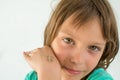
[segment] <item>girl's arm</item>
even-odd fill
[[[47,46],[42,47],[44,48],[39,48],[29,52],[24,52],[24,56],[29,65],[34,69],[37,74],[38,80],[60,80],[61,76],[61,69],[60,64],[51,48]]]

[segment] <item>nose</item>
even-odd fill
[[[79,47],[77,48],[73,48],[75,49],[71,50],[70,60],[72,64],[81,65],[83,65],[85,62],[88,56],[87,57],[87,52],[85,48],[81,48]]]

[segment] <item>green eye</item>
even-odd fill
[[[74,41],[70,38],[64,38],[63,41],[68,44],[74,45]]]

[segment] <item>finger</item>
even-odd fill
[[[59,62],[59,60],[54,51],[54,50],[50,44],[50,47],[54,55],[57,59]]]
[[[53,53],[60,65],[61,66],[63,65],[61,63],[54,51],[53,47],[51,45],[48,47],[50,47]]]
[[[46,53],[51,54],[49,55],[54,55],[54,51],[50,48],[52,47],[46,46],[42,47],[45,49]]]
[[[31,56],[30,56],[29,52],[23,52],[24,58],[27,60],[29,60]]]

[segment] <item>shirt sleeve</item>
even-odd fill
[[[25,79],[26,80],[38,80],[37,73],[34,71],[29,72],[26,76]]]
[[[106,71],[102,68],[99,68],[97,69],[91,73],[91,75],[86,79],[89,80],[113,80],[112,76]]]

